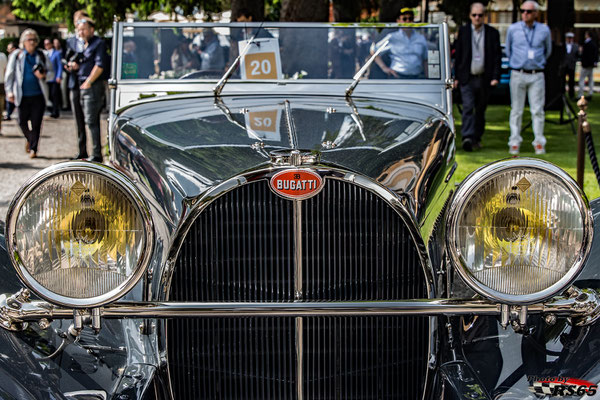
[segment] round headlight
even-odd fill
[[[31,179],[19,192],[10,206],[7,221],[7,239],[12,259],[19,275],[26,285],[43,298],[49,301],[71,307],[92,307],[108,303],[122,296],[137,283],[148,263],[153,241],[153,231],[149,212],[138,190],[120,173],[104,165],[81,162],[70,162],[57,165],[42,171]]]
[[[592,218],[587,200],[571,177],[559,168],[542,160],[521,158],[494,163],[479,169],[466,178],[456,192],[450,205],[447,224],[447,242],[453,262],[462,278],[477,292],[491,299],[510,304],[528,304],[547,299],[565,289],[578,275],[590,250],[592,235]]]

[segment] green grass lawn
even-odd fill
[[[458,164],[456,175],[457,182],[461,181],[471,172],[481,166],[494,161],[511,157],[508,152],[508,138],[510,134],[509,121],[510,105],[490,105],[487,110],[486,117],[486,130],[482,139],[483,148],[469,153],[464,151],[461,146],[461,116],[455,106],[454,112],[457,134],[457,152],[456,157]],[[559,121],[559,111],[547,111],[546,116],[546,121],[544,133],[547,139],[545,155],[535,156],[532,145],[533,133],[530,127],[523,134],[523,139],[520,156],[541,158],[557,165],[576,179],[576,160],[577,156],[576,137],[573,133],[569,124],[559,125],[547,121]],[[590,102],[587,111],[598,156],[600,159],[600,95],[595,95],[594,100]],[[584,180],[584,190],[589,200],[600,197],[600,188],[593,172],[586,149],[586,160]],[[526,107],[523,118],[523,126],[530,121],[530,110]],[[572,103],[574,109],[578,111],[576,104]],[[577,120],[574,125],[577,129]]]

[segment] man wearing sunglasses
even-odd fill
[[[509,153],[513,155],[519,154],[522,138],[520,133],[524,106],[526,95],[529,102],[534,136],[533,145],[535,154],[545,154],[544,119],[545,90],[544,69],[551,52],[551,42],[550,31],[547,25],[535,21],[539,5],[533,1],[525,1],[520,8],[522,21],[512,24],[507,31],[506,44],[506,52],[509,59],[509,64],[511,71],[510,87],[511,97],[510,128],[511,132],[509,139]]]
[[[460,87],[463,107],[462,112],[462,146],[464,150],[469,152],[480,147],[481,140],[485,127],[485,113],[487,106],[491,87],[497,85],[500,79],[501,61],[501,48],[498,30],[484,23],[485,8],[482,3],[472,3],[470,10],[470,17],[471,23],[463,26],[459,30],[458,37],[455,43],[455,87]]]

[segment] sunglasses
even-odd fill
[[[473,17],[476,17],[483,18],[484,14],[478,14],[474,13],[470,15]]]
[[[522,9],[520,10],[522,14],[523,13],[530,14],[535,12],[535,10],[525,9]]]
[[[38,42],[38,40],[34,38],[28,38],[24,41],[27,41]]]
[[[401,16],[400,21],[407,22],[411,22],[415,19],[412,17],[402,17]]]

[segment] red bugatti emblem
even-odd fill
[[[270,180],[271,189],[277,194],[283,197],[293,199],[303,199],[311,197],[318,193],[321,189],[323,185],[323,181],[319,174],[310,170],[298,169],[293,169],[291,170],[286,170],[276,173]]]

